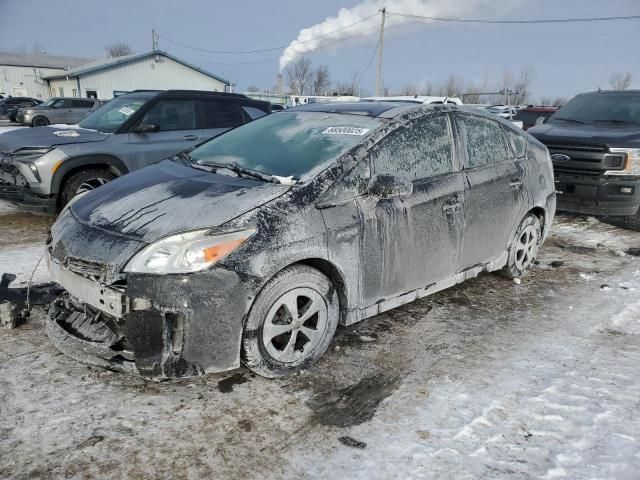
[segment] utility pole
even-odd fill
[[[154,29],[152,29],[152,51],[154,51],[158,50],[158,36]]]
[[[377,72],[376,81],[375,96],[382,96],[382,68],[383,52],[384,32],[386,13],[386,8],[384,7],[380,10],[381,14],[381,20],[380,35],[378,47],[377,64]]]

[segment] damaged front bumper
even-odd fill
[[[5,200],[17,206],[22,210],[38,213],[51,213],[55,212],[56,206],[56,198],[52,195],[42,195],[34,193],[31,189],[27,178],[12,164],[4,161],[0,163],[0,199]]]
[[[191,376],[234,369],[240,367],[240,349],[243,321],[251,303],[253,282],[249,279],[243,279],[235,272],[221,268],[185,275],[127,275],[126,280],[118,285],[107,286],[70,270],[48,258],[53,279],[67,291],[50,306],[47,324],[47,334],[56,347],[68,356],[84,363],[113,370],[136,374],[150,378],[170,378]]]

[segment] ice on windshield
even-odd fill
[[[282,112],[275,115],[270,115],[237,128],[211,140],[190,152],[191,158],[201,163],[210,163],[222,165],[232,162],[241,167],[280,177],[291,177],[299,179],[336,158],[361,142],[365,136],[381,125],[384,120],[358,115],[338,114],[318,112]]]

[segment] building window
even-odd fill
[[[64,91],[63,87],[59,87],[59,96],[64,97]]]
[[[87,98],[92,98],[96,99],[98,98],[98,94],[97,90],[86,90],[86,94]]]
[[[72,95],[73,97],[77,97],[78,96],[77,93],[77,89],[72,89]]]

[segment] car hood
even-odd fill
[[[169,160],[160,163],[123,176],[87,194],[73,203],[70,208],[75,217],[81,222],[101,230],[143,242],[152,242],[168,235],[185,231],[215,227],[266,203],[285,193],[290,186],[219,175],[184,166]]]
[[[527,129],[529,133],[544,143],[561,142],[581,143],[590,144],[601,144],[614,147],[623,147],[636,148],[640,147],[640,127],[614,127],[607,125],[587,125],[555,123],[548,123]]]
[[[10,153],[25,147],[49,147],[67,144],[93,142],[105,140],[111,135],[94,130],[85,129],[81,128],[76,125],[61,125],[59,126],[52,126],[32,128],[24,128],[2,133],[0,136],[0,152]]]

